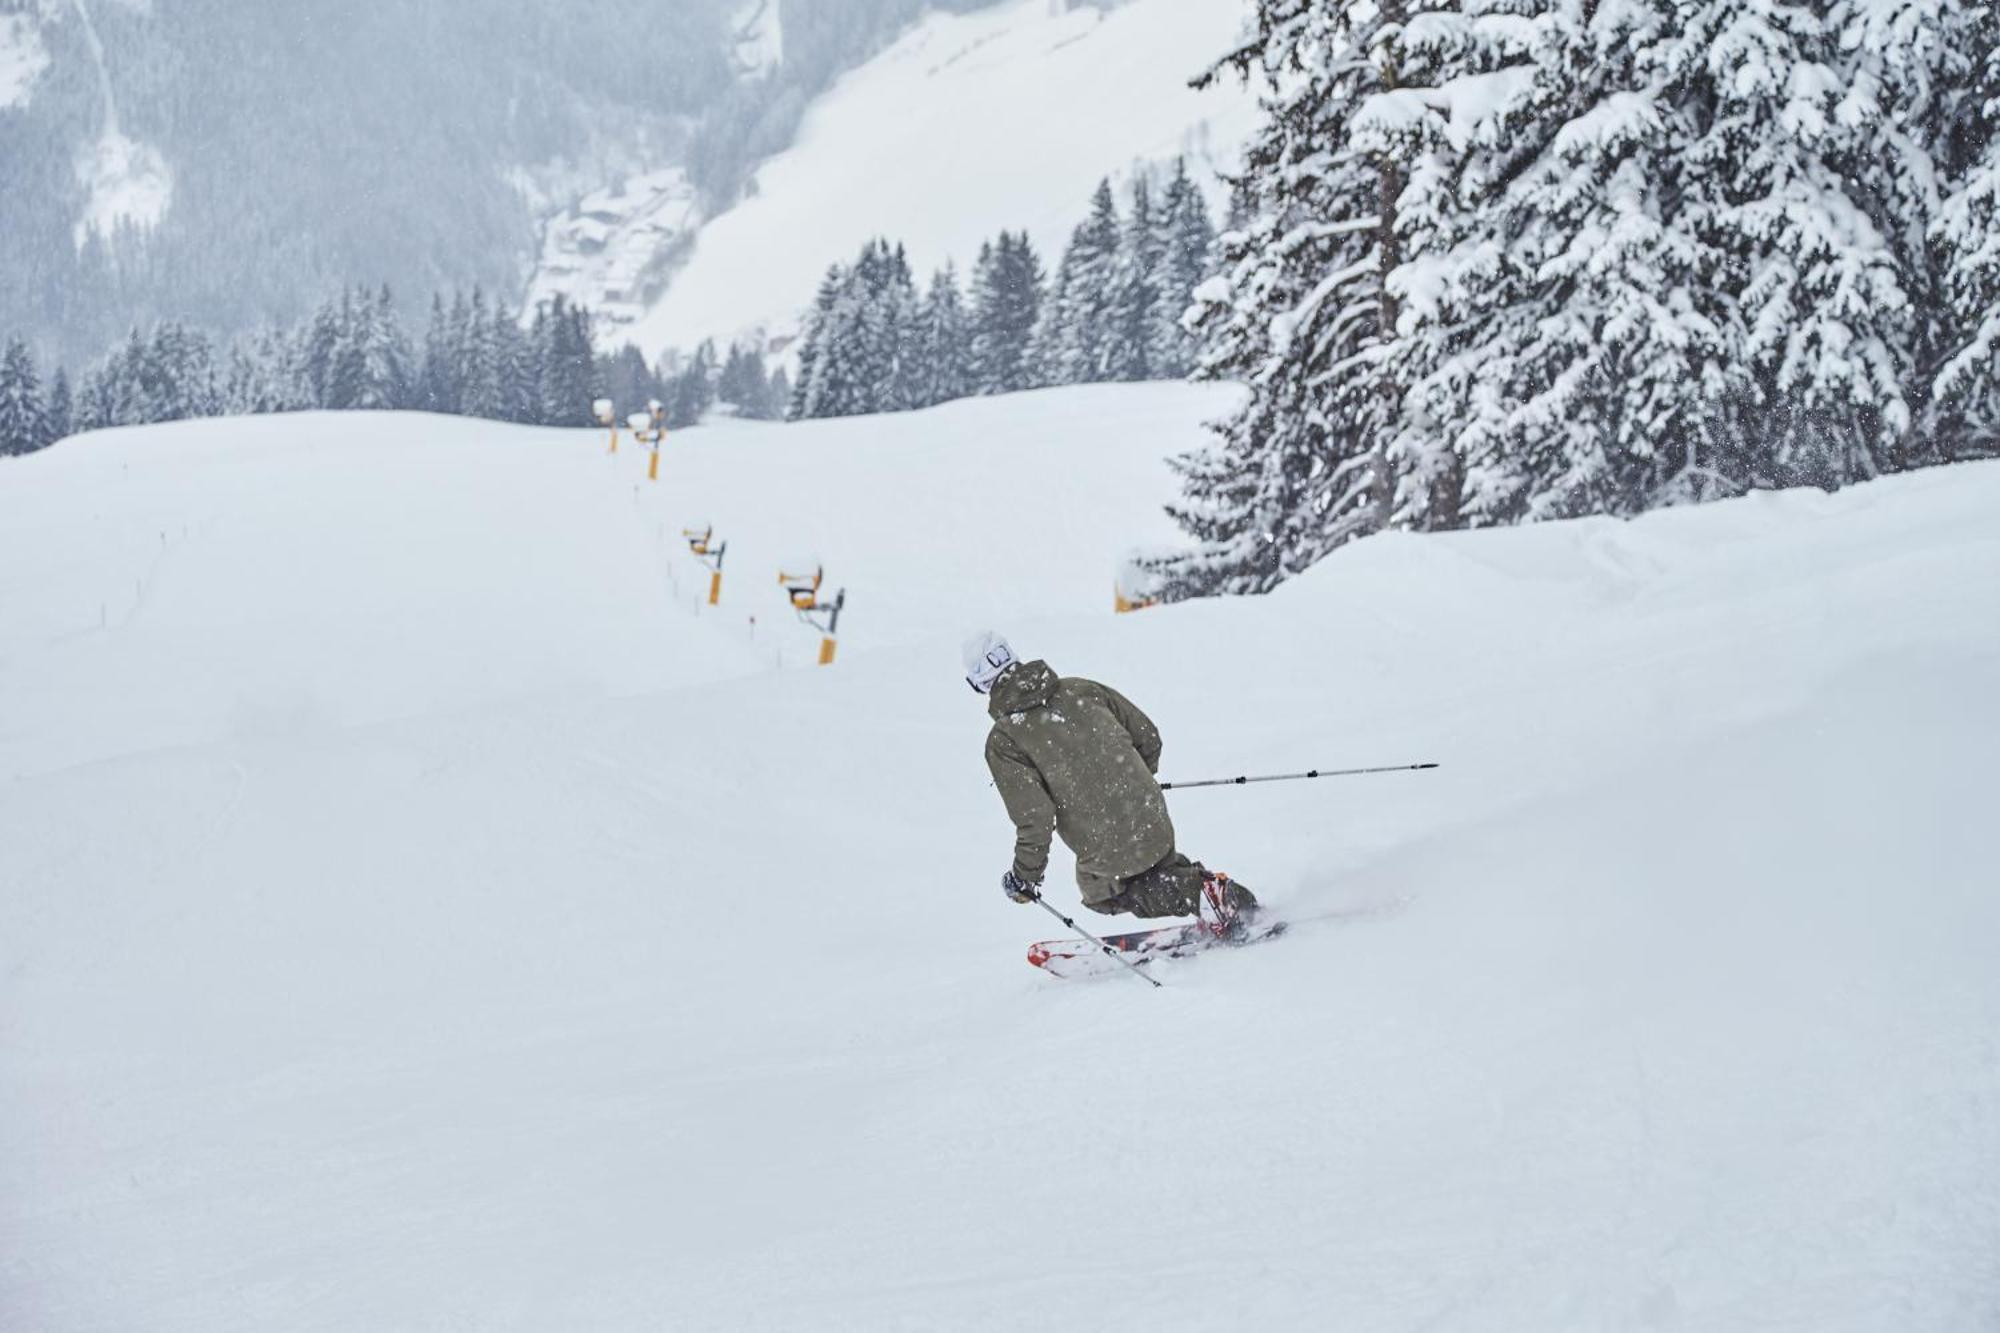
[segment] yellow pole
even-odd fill
[[[615,422],[611,425],[610,440],[610,447],[608,452],[615,455],[618,449],[619,437],[618,427]]]
[[[708,604],[712,606],[719,605],[722,583],[722,574],[719,569],[712,571],[708,600]]]
[[[823,637],[818,660],[818,664],[822,666],[829,666],[833,664],[836,650],[836,640],[831,637]]]
[[[656,482],[658,478],[659,464],[659,451],[656,445],[652,451],[649,466],[649,480]]]

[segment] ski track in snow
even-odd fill
[[[629,441],[413,416],[266,418],[84,435],[0,471],[0,1326],[37,1330],[830,1328],[1968,1330],[2000,1320],[2000,919],[1987,844],[2000,678],[2000,465],[1974,465],[1648,516],[1359,543],[1273,594],[1110,616],[1111,572],[1124,545],[1165,541],[1166,468],[1232,400],[1225,389],[1100,385],[871,420],[677,432],[653,487]],[[1011,837],[978,755],[986,721],[957,674],[958,639],[988,623],[1061,670],[1110,680],[1161,723],[1171,777],[1437,759],[1439,771],[1173,794],[1181,841],[1301,924],[1284,940],[1162,966],[1166,988],[1043,978],[1021,956],[1053,923],[1000,898]],[[785,615],[775,566],[810,549],[852,598],[838,667],[805,669],[814,637]],[[674,534],[696,520],[731,541],[722,611]],[[114,600],[158,566],[140,616]],[[1060,851],[1050,892],[1074,902]]]

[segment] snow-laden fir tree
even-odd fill
[[[46,422],[39,378],[31,353],[25,342],[17,338],[9,340],[0,356],[0,455],[23,455],[39,449],[45,442]]]
[[[1060,264],[1056,284],[1042,312],[1042,325],[1035,336],[1041,378],[1049,384],[1097,383],[1113,377],[1112,360],[1117,332],[1115,314],[1123,227],[1109,179],[1097,186],[1088,218],[1076,228]]]
[[[961,292],[955,268],[948,262],[933,275],[918,324],[921,341],[916,353],[919,378],[917,397],[911,406],[928,406],[969,396],[976,390],[971,321]]]
[[[1165,264],[1165,246],[1148,179],[1143,172],[1134,180],[1131,211],[1126,216],[1111,271],[1111,305],[1104,379],[1136,383],[1157,377],[1155,362]]]
[[[1835,8],[1843,46],[1857,53],[1893,114],[1884,120],[1909,129],[1877,139],[1873,164],[1899,181],[1892,195],[1904,212],[1904,226],[1921,219],[1932,279],[1918,310],[1926,334],[1919,347],[1921,413],[1907,459],[1915,464],[2000,454],[2000,9],[1979,0],[1845,0]]]
[[[505,419],[506,394],[503,382],[502,352],[495,318],[489,315],[483,293],[475,287],[468,306],[462,357],[460,410],[466,415],[493,420]]]
[[[1715,419],[1728,395],[1723,324],[1730,301],[1702,238],[1676,151],[1678,111],[1660,47],[1677,29],[1667,6],[1648,0],[1612,0],[1594,9],[1578,4],[1545,5],[1528,17],[1489,3],[1412,14],[1397,45],[1403,86],[1371,95],[1359,121],[1361,143],[1407,163],[1397,201],[1401,264],[1388,278],[1402,320],[1383,364],[1403,392],[1388,458],[1398,482],[1397,517],[1420,527],[1445,527],[1644,507],[1670,477],[1694,489],[1714,474],[1720,440]]]
[[[719,401],[733,407],[739,417],[754,420],[767,420],[777,415],[779,410],[761,351],[752,343],[737,343],[732,346],[716,385],[716,396]]]
[[[1719,286],[1735,295],[1736,311],[1724,360],[1733,377],[1729,431],[1733,447],[1722,468],[1732,486],[1837,485],[1874,475],[1914,419],[1907,391],[1913,381],[1914,300],[1886,229],[1898,225],[1890,198],[1871,199],[1853,151],[1869,127],[1843,124],[1838,116],[1848,70],[1823,6],[1777,0],[1703,4],[1664,44],[1663,69],[1687,110],[1681,175]]]
[[[830,270],[809,323],[794,400],[794,417],[828,417],[903,410],[918,404],[922,394],[921,307],[904,249],[878,239],[867,244],[852,268]]]
[[[1233,63],[1263,77],[1266,123],[1237,185],[1247,216],[1223,241],[1224,278],[1204,288],[1197,315],[1214,348],[1203,373],[1247,382],[1252,396],[1215,447],[1189,460],[1183,520],[1204,545],[1170,569],[1176,591],[1260,590],[1347,539],[1393,524],[1431,528],[1643,508],[1770,485],[1841,485],[1888,470],[1992,449],[2000,251],[1995,248],[1995,13],[1975,0],[1469,0],[1446,4],[1261,0],[1256,31]]]
[[[1187,378],[1195,369],[1198,347],[1182,321],[1194,301],[1194,293],[1211,274],[1216,233],[1202,191],[1190,177],[1185,158],[1180,158],[1163,198],[1158,219],[1158,297],[1151,339],[1150,365],[1159,378]]]
[[[1040,382],[1030,355],[1030,343],[1040,319],[1045,297],[1045,281],[1041,261],[1025,231],[1011,234],[1003,230],[993,244],[982,247],[972,283],[972,360],[976,392],[983,394],[1011,393],[1034,387]]]
[[[788,398],[787,418],[791,420],[808,419],[813,413],[818,367],[824,344],[830,335],[834,309],[847,282],[846,270],[838,264],[831,266],[821,282],[801,335],[798,358],[799,374]]]
[[[496,301],[493,309],[491,334],[500,389],[500,408],[496,419],[519,423],[531,423],[537,419],[541,407],[540,370],[535,347],[520,324],[518,316],[502,302]]]
[[[558,294],[537,318],[538,332],[535,360],[540,372],[539,409],[535,419],[542,425],[580,427],[592,424],[592,405],[603,389],[593,348],[588,312]]]
[[[704,341],[672,379],[666,399],[668,425],[676,430],[698,425],[715,401],[716,352],[712,342]]]
[[[71,383],[66,369],[58,367],[52,376],[44,405],[43,438],[44,445],[52,444],[66,438],[74,432],[74,404]]]
[[[1068,382],[1063,378],[1065,362],[1064,348],[1068,327],[1064,314],[1073,304],[1072,289],[1075,285],[1076,251],[1074,245],[1067,247],[1049,280],[1039,308],[1039,315],[1023,350],[1023,376],[1027,387],[1040,387]]]
[[[1350,124],[1363,97],[1380,90],[1402,14],[1313,0],[1259,0],[1253,32],[1223,65],[1262,83],[1265,123],[1248,149],[1240,183],[1251,215],[1246,226],[1221,237],[1221,276],[1201,288],[1191,320],[1209,348],[1197,373],[1205,378],[1243,382],[1251,390],[1245,406],[1218,426],[1214,444],[1177,462],[1186,492],[1174,514],[1201,546],[1159,568],[1170,595],[1260,592],[1309,565],[1341,542],[1388,525],[1395,492],[1387,451],[1398,420],[1398,389],[1385,371],[1382,330],[1394,327],[1394,303],[1385,282],[1397,259],[1392,206],[1400,188],[1400,171],[1355,149]]]
[[[665,388],[642,352],[628,342],[604,362],[604,396],[610,398],[621,422],[632,413],[644,410],[651,401],[664,398]]]
[[[453,362],[452,318],[440,293],[433,296],[420,357],[413,406],[422,411],[444,413],[457,410],[457,391],[455,369]]]

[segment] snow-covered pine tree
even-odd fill
[[[539,348],[534,359],[540,371],[537,420],[546,426],[581,427],[592,424],[591,406],[601,390],[591,339],[588,314],[558,293],[538,319],[541,323]]]
[[[330,301],[321,305],[312,318],[301,346],[301,369],[311,408],[335,407],[335,365],[350,319],[340,306]],[[343,293],[342,302],[350,302],[349,294]]]
[[[1041,383],[1028,351],[1046,299],[1042,264],[1026,232],[1011,234],[1003,231],[992,245],[982,247],[973,282],[972,353],[975,391],[984,395],[1019,392]]]
[[[1149,180],[1142,171],[1134,181],[1131,212],[1126,217],[1112,269],[1112,302],[1104,367],[1106,379],[1135,383],[1157,377],[1155,357],[1164,264],[1164,246]]]
[[[649,401],[663,397],[663,389],[643,353],[628,343],[602,362],[604,395],[612,400],[621,421],[632,413],[644,409]]]
[[[222,413],[222,389],[215,370],[213,347],[207,336],[173,321],[157,327],[144,363],[144,379],[151,421],[170,421],[212,417]]]
[[[1093,197],[1090,215],[1076,230],[1065,253],[1053,319],[1052,363],[1047,366],[1051,383],[1098,383],[1114,377],[1113,355],[1117,336],[1116,302],[1119,283],[1119,259],[1123,229],[1109,179],[1102,180]]]
[[[754,343],[737,343],[732,346],[716,385],[716,396],[719,401],[734,408],[739,417],[754,420],[769,419],[774,413],[771,390],[762,353]]]
[[[425,332],[414,394],[414,408],[428,412],[445,412],[453,410],[446,405],[451,396],[451,356],[449,338],[450,318],[441,293],[434,293]]]
[[[74,414],[74,429],[79,432],[101,429],[113,424],[114,392],[106,377],[107,362],[87,368],[79,378],[76,391]]]
[[[1728,430],[1735,447],[1724,471],[1738,486],[1837,485],[1874,475],[1912,423],[1914,303],[1880,216],[1852,168],[1857,133],[1835,119],[1844,73],[1824,2],[1807,7],[1792,0],[1710,0],[1682,19],[1663,49],[1663,71],[1692,115],[1680,165],[1703,242],[1720,267],[1713,277],[1737,299],[1727,362],[1734,380]]]
[[[277,329],[265,329],[250,339],[238,342],[233,348],[223,390],[223,411],[233,414],[252,414],[302,410],[313,406],[300,366],[297,338]]]
[[[1198,287],[1210,276],[1216,235],[1202,191],[1189,175],[1185,158],[1180,158],[1165,194],[1158,221],[1160,263],[1159,290],[1150,356],[1156,374],[1163,378],[1186,378],[1195,368],[1198,349],[1183,323]]]
[[[846,271],[840,264],[830,266],[820,285],[800,339],[799,376],[787,401],[787,419],[800,420],[813,416],[821,375],[820,364],[826,344],[831,335],[834,309],[847,282]]]
[[[468,413],[474,361],[475,313],[472,303],[463,291],[456,291],[448,311],[443,338],[443,361],[438,388],[440,405],[437,410],[452,413]],[[472,297],[479,298],[479,292],[476,286]]]
[[[1072,290],[1076,284],[1075,274],[1077,246],[1073,237],[1049,282],[1023,354],[1023,368],[1028,387],[1037,387],[1068,383],[1065,348],[1069,340],[1069,321],[1074,302]]]
[[[24,455],[40,448],[44,442],[46,422],[39,378],[32,356],[25,342],[17,337],[9,340],[0,356],[0,455]]]
[[[686,366],[674,377],[667,401],[667,421],[672,428],[678,429],[697,426],[714,401],[715,349],[712,342],[704,341],[698,347]]]
[[[1258,0],[1253,32],[1209,77],[1233,70],[1261,82],[1267,119],[1248,150],[1240,184],[1252,217],[1221,240],[1223,275],[1199,289],[1193,320],[1209,349],[1197,373],[1204,378],[1244,382],[1251,391],[1245,406],[1219,426],[1216,444],[1176,462],[1185,482],[1185,499],[1173,512],[1201,546],[1159,566],[1169,596],[1263,592],[1341,543],[1388,525],[1395,491],[1386,453],[1397,422],[1397,388],[1385,373],[1381,331],[1395,324],[1385,277],[1396,262],[1392,211],[1382,206],[1400,193],[1399,171],[1354,149],[1350,122],[1363,97],[1380,89],[1389,58],[1383,47],[1401,30],[1402,8],[1330,5],[1318,0]]]
[[[504,420],[508,401],[503,375],[501,331],[507,324],[503,310],[489,317],[483,293],[476,286],[467,309],[465,348],[464,386],[460,409],[465,415],[492,420]]]
[[[343,291],[340,305],[332,321],[333,335],[320,404],[325,409],[339,411],[351,410],[361,406],[368,392],[369,351],[366,343],[370,333],[365,315],[367,298],[364,293],[358,309],[353,291]]]
[[[1721,310],[1727,302],[1680,198],[1673,91],[1659,71],[1659,46],[1673,31],[1670,0],[1620,0],[1594,10],[1552,4],[1527,17],[1490,2],[1412,12],[1394,46],[1399,86],[1372,94],[1358,119],[1357,140],[1366,150],[1407,163],[1397,200],[1401,263],[1388,280],[1401,322],[1383,364],[1404,393],[1388,453],[1399,521],[1433,528],[1645,507],[1671,474],[1695,486],[1714,467],[1714,419],[1723,398]]]
[[[809,381],[802,372],[799,391],[805,398],[804,416],[814,418],[855,415],[866,410],[868,368],[858,331],[862,318],[867,278],[857,267],[843,269],[830,308],[816,326],[817,354]],[[864,251],[863,259],[872,263],[872,249]]]
[[[44,405],[43,446],[55,443],[70,436],[74,431],[74,407],[72,386],[66,369],[58,367],[52,377]]]
[[[1844,0],[1837,10],[1844,48],[1880,62],[1887,98],[1896,106],[1898,134],[1885,140],[1874,159],[1881,167],[1917,177],[1894,194],[1926,203],[1925,252],[1932,281],[1918,314],[1929,319],[1919,348],[1921,416],[1909,450],[1911,464],[2000,454],[2000,9],[1977,0]],[[1911,149],[1918,141],[1929,150],[1920,156]],[[1920,190],[1934,179],[1935,195]],[[1917,211],[1906,205],[1905,222]]]
[[[386,284],[379,288],[372,301],[363,300],[360,308],[365,331],[362,341],[367,355],[365,387],[361,405],[370,410],[395,410],[409,405],[414,391],[413,359],[408,339],[396,314],[392,292]]]
[[[508,309],[504,302],[496,301],[491,318],[491,335],[499,393],[499,412],[496,419],[518,423],[532,423],[540,413],[539,374],[532,348],[516,314]]]
[[[874,346],[869,359],[873,368],[867,412],[903,411],[924,405],[924,353],[923,308],[904,246],[899,243],[891,250],[885,241],[881,243],[881,264],[876,285],[869,290],[864,308],[863,330]]]
[[[866,243],[852,268],[830,271],[815,307],[802,356],[795,416],[826,417],[904,410],[921,398],[921,308],[904,249],[879,239]]]
[[[927,406],[966,397],[973,392],[974,374],[971,324],[954,268],[948,261],[932,278],[921,315],[921,346],[918,356],[922,377],[916,406]]]

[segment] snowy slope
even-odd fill
[[[880,56],[845,77],[813,105],[792,148],[758,169],[753,197],[700,229],[691,258],[653,309],[624,335],[651,354],[760,328],[776,335],[791,331],[829,264],[850,261],[863,243],[882,234],[905,242],[921,276],[949,259],[968,271],[981,243],[1001,229],[1027,229],[1051,268],[1100,178],[1187,154],[1199,170],[1234,164],[1254,125],[1254,100],[1231,80],[1199,93],[1186,85],[1232,47],[1249,15],[1243,0],[1129,0],[1111,7],[1017,0],[968,15],[933,14]]]
[[[1982,465],[1611,522],[1358,544],[1273,596],[1110,617],[1101,556],[1114,540],[1156,540],[1161,458],[1225,400],[1165,387],[1050,393],[867,422],[693,431],[673,442],[659,487],[594,437],[392,417],[220,423],[86,437],[0,468],[0,1105],[0,1324],[34,1330],[1147,1328],[1968,1330],[2000,1319],[2000,917],[1986,845],[2000,664],[2000,468]],[[1176,796],[1184,846],[1235,871],[1301,924],[1287,941],[1173,967],[1161,992],[1120,979],[1058,984],[1019,959],[1050,922],[997,893],[1010,837],[977,759],[984,718],[956,674],[956,637],[991,616],[1061,668],[1118,682],[1164,726],[1169,777],[1348,762],[1443,761],[1436,774]],[[855,589],[854,634],[835,670],[771,669],[737,617],[775,601],[763,554],[797,529]],[[696,507],[730,511],[746,553],[720,616],[684,605],[693,567],[659,537]]]

